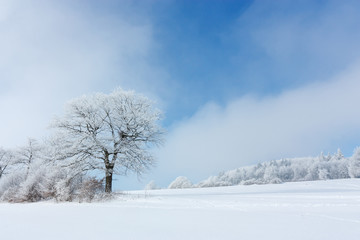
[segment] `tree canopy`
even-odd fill
[[[141,174],[154,164],[154,159],[149,150],[149,146],[156,145],[162,142],[162,130],[159,124],[161,117],[161,112],[155,108],[153,102],[147,98],[132,91],[126,91],[119,89],[109,94],[105,94],[99,93],[80,97],[71,101],[66,105],[65,114],[55,119],[52,124],[53,128],[57,129],[56,143],[59,150],[58,158],[64,161],[68,166],[77,167],[79,171],[100,170],[104,171],[106,180],[105,191],[112,192],[112,178],[113,174],[125,174],[130,171]]]

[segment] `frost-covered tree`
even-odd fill
[[[349,173],[350,177],[355,178],[360,178],[360,147],[357,147],[354,151],[354,153],[352,157],[351,157],[349,169]]]
[[[153,190],[160,189],[156,184],[154,180],[151,181],[146,185],[144,189],[147,190]]]
[[[153,107],[153,102],[143,96],[130,91],[124,91],[119,89],[109,94],[97,94],[80,97],[69,102],[66,107],[64,115],[55,119],[52,125],[57,131],[56,139],[57,149],[57,158],[63,160],[66,165],[80,170],[78,171],[101,170],[105,173],[105,192],[111,193],[112,189],[113,174],[119,174],[124,175],[129,171],[141,174],[154,164],[154,159],[150,151],[150,146],[159,144],[162,140],[162,130],[158,123],[161,116],[161,112]]]
[[[14,162],[14,155],[10,150],[6,150],[2,148],[0,148],[0,179],[6,172],[9,168]]]
[[[42,149],[39,143],[35,139],[29,138],[27,144],[24,146],[20,147],[17,151],[16,162],[25,166],[26,166],[26,176],[29,174],[30,168],[33,162],[39,159],[41,154]]]
[[[344,156],[341,150],[339,149],[338,148],[337,152],[334,157],[337,159],[335,160],[341,160],[345,157]]]
[[[177,177],[172,183],[171,182],[168,188],[172,189],[181,188],[189,188],[193,187],[193,185],[191,181],[187,178],[183,176],[181,176]]]
[[[7,166],[7,162],[5,160],[6,151],[4,149],[0,148],[0,179]]]

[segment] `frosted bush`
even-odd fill
[[[15,196],[19,189],[21,184],[24,180],[24,176],[20,171],[19,173],[15,173],[7,175],[2,177],[0,183],[0,200],[3,201],[12,201],[13,197]]]
[[[43,188],[42,184],[44,180],[45,173],[41,171],[38,171],[34,174],[32,174],[26,178],[24,182],[21,183],[19,188],[16,194],[14,195],[13,200],[16,202],[25,202],[23,201],[31,202],[35,202],[44,199],[43,192]]]
[[[144,189],[147,190],[151,190],[160,189],[156,184],[154,180],[151,181],[146,185]]]
[[[94,177],[88,177],[84,179],[83,180],[79,187],[80,187],[78,190],[78,197],[80,202],[85,201],[90,202],[94,200],[96,196],[103,193],[104,191],[104,185],[102,180],[99,180]]]
[[[193,187],[193,185],[191,181],[187,178],[183,176],[180,176],[178,177],[170,184],[168,188],[172,189],[179,188],[189,188]]]

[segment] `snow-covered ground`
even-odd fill
[[[291,183],[272,185],[258,185],[192,189],[139,191],[129,192],[115,200],[103,203],[63,203],[45,202],[30,204],[12,204],[4,203],[0,204],[0,239],[4,240],[17,239],[59,239],[63,240],[76,239],[194,239],[292,239],[314,239],[319,240],[360,239],[360,179],[345,179],[339,180]]]

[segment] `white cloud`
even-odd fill
[[[155,46],[151,22],[144,15],[140,16],[130,11],[132,7],[131,2],[123,2],[123,7],[115,15],[94,10],[90,2],[66,1],[21,1],[5,0],[0,3],[0,103],[1,120],[0,131],[0,146],[12,147],[25,141],[27,137],[42,137],[49,122],[55,113],[59,113],[66,101],[76,96],[95,91],[110,91],[119,86],[130,88],[155,96],[161,89],[162,81],[168,77],[163,70],[150,64],[149,58]]]
[[[328,79],[346,68],[359,58],[360,52],[360,34],[357,29],[360,23],[360,15],[358,14],[360,7],[359,1],[334,1],[330,0],[321,2],[311,1],[255,1],[239,18],[225,37],[231,39],[239,50],[235,48],[233,61],[238,67],[236,78],[240,82],[245,82],[250,86],[254,85],[258,91],[282,87],[298,87],[310,82]]]
[[[357,109],[360,101],[360,64],[357,65],[331,80],[321,83],[315,83],[295,90],[287,91],[277,96],[258,98],[254,96],[245,96],[230,102],[224,107],[211,103],[205,106],[193,117],[182,122],[169,134],[167,144],[160,152],[159,167],[156,171],[163,172],[167,169],[166,174],[174,176],[183,175],[187,176],[195,182],[223,170],[227,170],[264,161],[286,157],[306,156],[319,154],[323,150],[336,151],[336,147],[342,147],[355,136],[360,136],[360,113]]]

